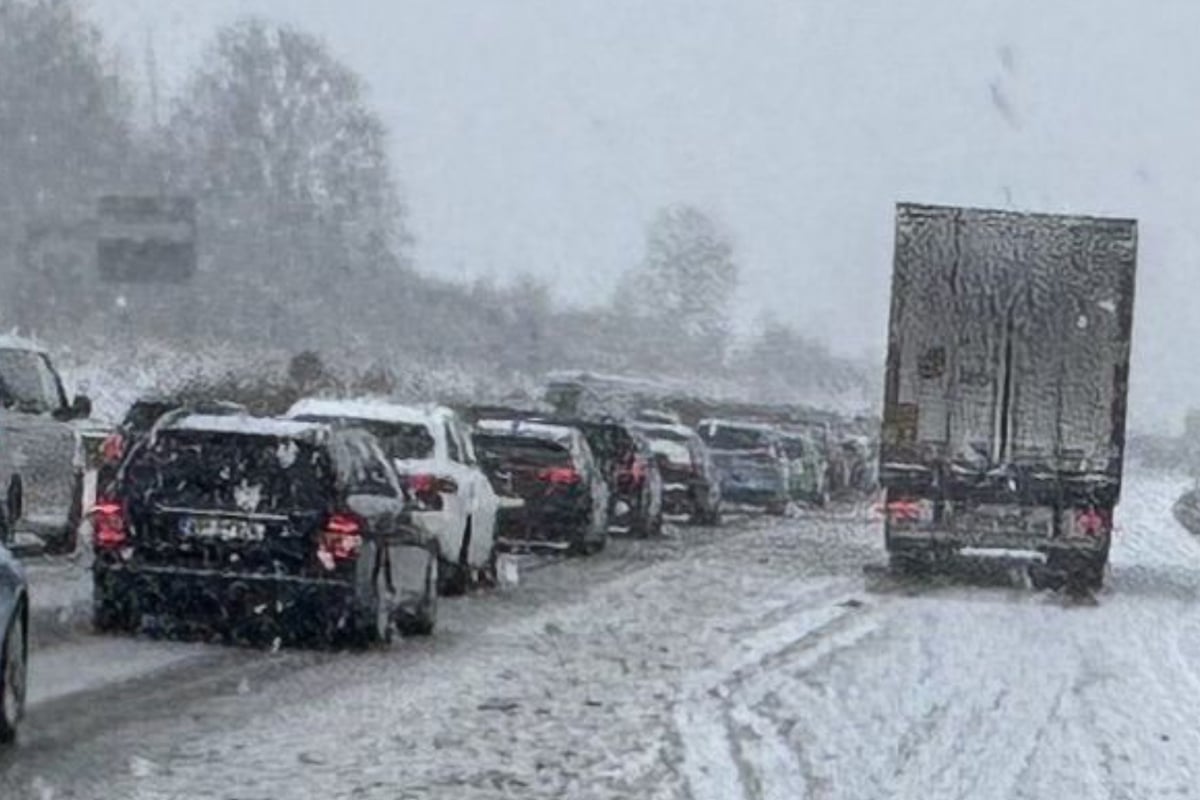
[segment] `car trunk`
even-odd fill
[[[131,523],[131,544],[140,563],[226,572],[297,576],[317,571],[315,537],[332,510],[334,482],[332,466],[323,452],[306,443],[263,436],[171,431],[163,433],[134,457],[127,467],[122,490]]]
[[[487,472],[498,492],[531,500],[554,494],[562,494],[565,489],[575,489],[582,484],[561,484],[550,481],[549,476],[556,470],[562,471],[577,469],[569,450],[556,442],[527,436],[511,436],[488,434],[476,434],[474,441],[477,450],[488,464]]]

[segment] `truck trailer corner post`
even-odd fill
[[[901,203],[897,207],[894,258],[879,472],[885,492],[885,541],[893,566],[908,570],[965,547],[1043,552],[1051,572],[1093,589],[1102,582],[1121,485],[1138,227],[1133,220]]]

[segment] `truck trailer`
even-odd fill
[[[880,454],[880,482],[885,491],[885,544],[894,570],[923,569],[965,548],[1040,553],[1045,562],[1038,574],[1056,576],[1088,589],[1102,585],[1121,486],[1138,229],[1135,220],[1016,212],[901,203],[897,206],[893,277]]]

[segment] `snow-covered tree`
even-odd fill
[[[690,205],[675,205],[660,210],[648,227],[645,253],[642,263],[625,275],[615,297],[617,308],[651,323],[657,334],[666,336],[663,347],[674,347],[683,360],[719,364],[729,336],[732,301],[738,282],[738,268],[733,258],[733,247],[728,235],[704,212]]]
[[[105,61],[98,32],[86,22],[77,2],[70,0],[0,0],[0,279],[6,287],[2,302],[14,319],[35,328],[49,323],[54,315],[77,315],[83,264],[54,258],[18,259],[18,247],[27,240],[27,226],[57,228],[77,224],[93,212],[97,194],[112,189],[124,169],[129,153],[129,108],[114,69]]]
[[[173,152],[171,183],[201,198],[216,273],[222,285],[250,303],[241,316],[253,314],[258,290],[267,289],[294,318],[319,309],[378,308],[381,294],[397,278],[406,242],[403,209],[387,157],[384,125],[366,102],[362,82],[356,74],[337,60],[317,38],[288,27],[249,19],[220,30],[206,60],[178,99],[168,126],[169,149]]]

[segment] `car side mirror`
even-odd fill
[[[83,394],[77,394],[74,398],[71,408],[71,417],[74,419],[85,419],[90,417],[92,413],[92,403],[89,397]]]

